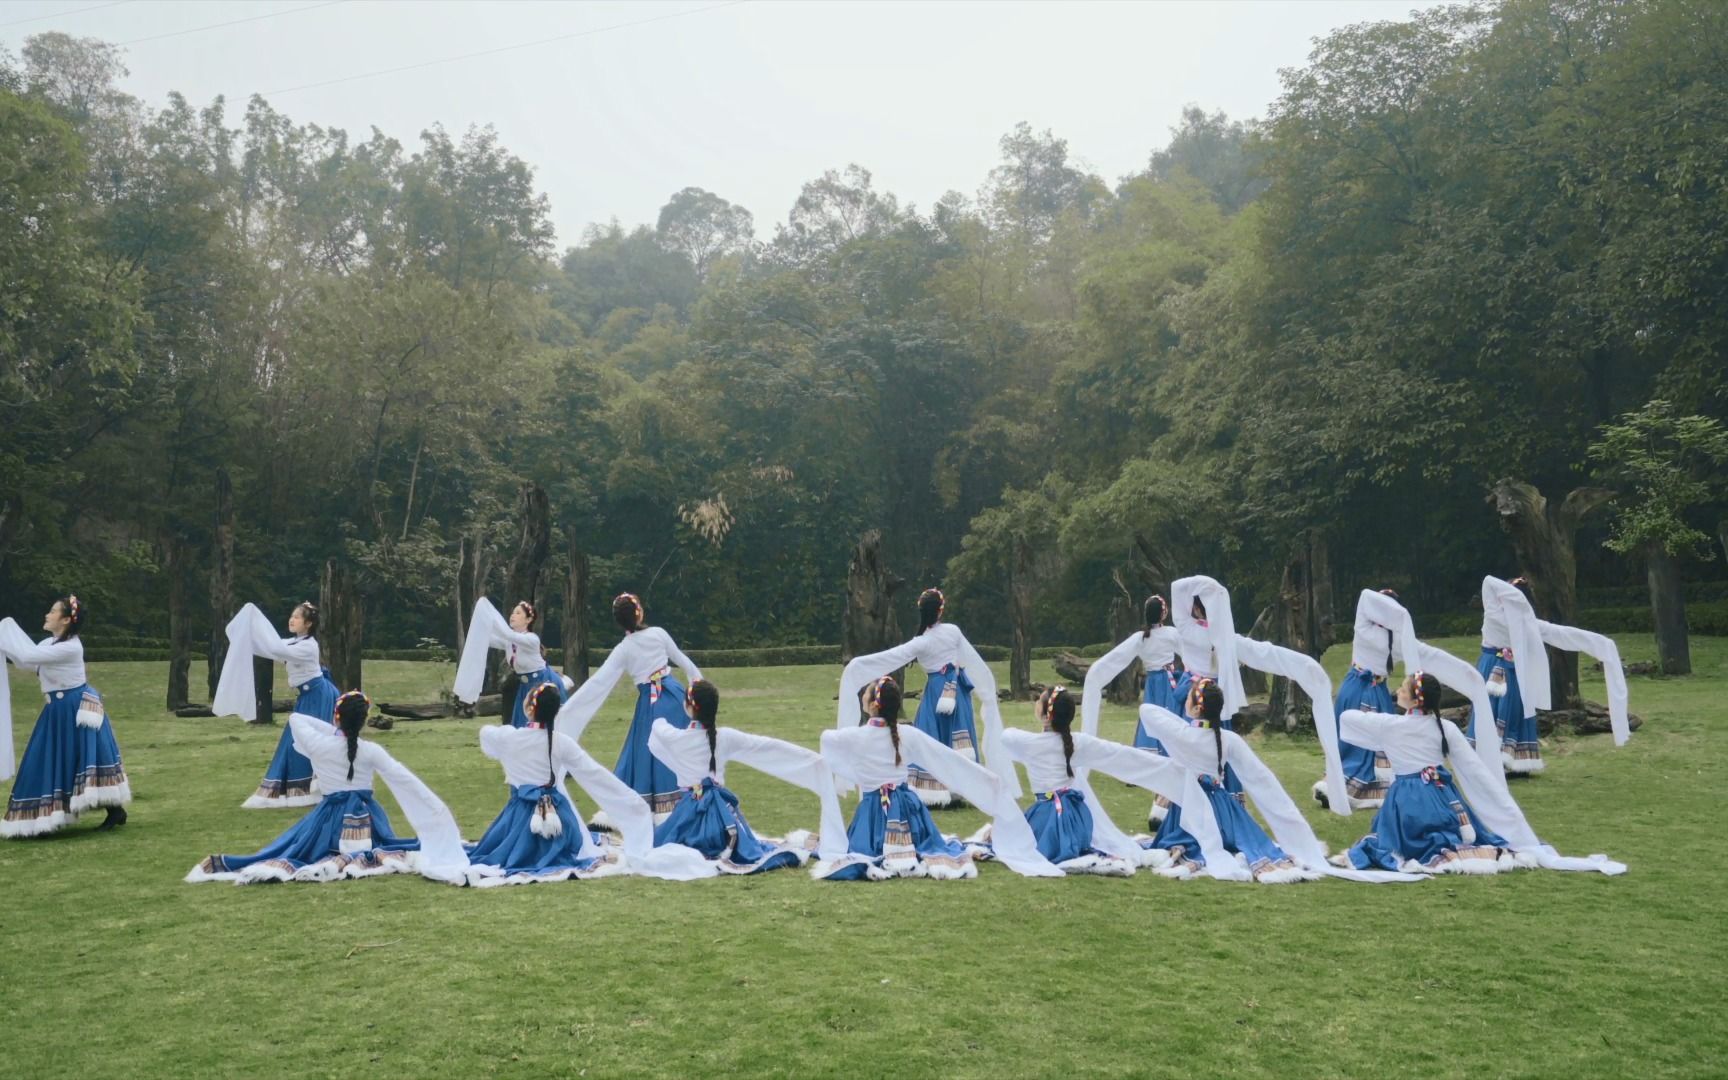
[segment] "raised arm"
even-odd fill
[[[212,699],[212,711],[218,716],[238,716],[249,721],[256,719],[256,693],[253,666],[254,658],[265,657],[279,661],[288,659],[287,647],[267,618],[254,604],[247,603],[232,617],[225,630],[229,645]]]
[[[1538,627],[1536,615],[1528,600],[1516,586],[1493,576],[1486,576],[1483,581],[1482,596],[1485,613],[1496,615],[1507,627],[1526,717],[1534,716],[1536,710],[1551,708],[1550,674],[1548,660]]]
[[[1141,652],[1142,636],[1137,632],[1091,663],[1086,673],[1081,698],[1081,729],[1084,734],[1094,736],[1098,734],[1102,695],[1104,688],[1131,665]],[[1154,677],[1149,670],[1146,677]]]
[[[663,639],[669,660],[680,668],[686,677],[686,684],[703,679],[701,671],[678,646],[669,633],[660,628],[656,628]]]
[[[1021,793],[1017,772],[1001,745],[1002,725],[999,706],[999,694],[993,672],[961,632],[959,648],[961,661],[973,683],[975,693],[981,701],[985,730],[983,738],[983,756],[985,765],[1000,778],[1010,799],[1018,798]]]
[[[1349,816],[1351,810],[1340,757],[1331,681],[1318,661],[1301,652],[1239,636],[1236,640],[1241,661],[1251,668],[1292,681],[1309,697],[1317,737],[1321,743],[1326,764],[1325,777],[1329,808],[1341,816]]]
[[[1357,627],[1359,631],[1365,622],[1391,632],[1392,638],[1388,653],[1396,651],[1396,657],[1404,666],[1407,672],[1415,670],[1417,661],[1413,623],[1408,610],[1390,596],[1371,590],[1364,589],[1359,593],[1357,607]]]
[[[998,775],[937,741],[915,727],[905,726],[899,729],[904,755],[932,774],[945,786],[993,817],[992,846],[997,858],[1012,870],[1024,876],[1064,876],[1062,871],[1039,852],[1035,837],[1015,801]],[[1003,764],[1011,768],[1004,751]]]
[[[1205,575],[1196,575],[1172,582],[1172,616],[1179,626],[1193,622],[1192,607],[1194,599],[1200,599],[1207,613],[1206,631],[1216,658],[1218,683],[1224,695],[1223,719],[1229,719],[1247,703],[1236,654],[1236,639],[1229,591],[1220,583]]]
[[[843,856],[847,849],[847,831],[839,806],[831,768],[819,753],[786,741],[722,727],[717,734],[718,749],[724,759],[737,762],[812,793],[818,797],[820,809],[818,857],[827,860]]]
[[[1612,733],[1616,745],[1625,745],[1630,735],[1628,712],[1629,698],[1624,672],[1616,643],[1609,637],[1579,628],[1555,624],[1538,619],[1535,624],[1544,643],[1568,651],[1585,653],[1602,664],[1606,684]]]
[[[687,880],[715,876],[719,871],[695,850],[681,845],[655,846],[653,814],[644,799],[585,752],[567,735],[558,732],[554,740],[557,764],[591,797],[619,828],[627,865],[635,873],[672,880]]]
[[[921,638],[915,638],[900,645],[880,652],[854,657],[843,669],[837,706],[836,729],[844,729],[857,726],[862,718],[859,697],[864,687],[874,680],[897,670],[918,659],[925,643]]]
[[[625,670],[625,657],[622,648],[614,648],[609,652],[606,660],[581,686],[568,697],[556,715],[555,730],[578,741],[594,715],[604,703]]]
[[[371,758],[375,774],[385,780],[421,843],[417,868],[424,877],[447,882],[464,881],[469,862],[456,821],[446,805],[418,777],[375,744],[369,744],[368,754]]]
[[[1492,704],[1485,681],[1478,670],[1467,662],[1425,642],[1418,642],[1418,665],[1421,670],[1434,675],[1442,684],[1466,696],[1477,716],[1489,717],[1493,715]],[[1500,784],[1504,785],[1504,764],[1500,754],[1496,753],[1484,762],[1499,776]]]
[[[0,653],[17,665],[33,671],[43,663],[49,662],[51,646],[44,646],[34,643],[13,618],[0,619]]]

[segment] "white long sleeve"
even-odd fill
[[[862,692],[870,683],[919,659],[923,651],[930,643],[921,637],[916,637],[900,645],[875,653],[854,657],[843,669],[837,705],[836,729],[843,730],[858,726],[863,717],[860,698]]]
[[[1169,758],[1082,734],[1075,738],[1075,759],[1086,767],[1079,775],[1095,770],[1159,794],[1183,808],[1183,825],[1197,841],[1208,866],[1217,866],[1222,871],[1234,865],[1234,860],[1224,848],[1216,821],[1194,775]],[[1141,854],[1139,843],[1125,836],[1106,815],[1084,779],[1080,780],[1094,816],[1094,845],[1110,853],[1138,861]],[[1100,823],[1106,826],[1101,835]]]
[[[1602,664],[1606,684],[1611,726],[1615,746],[1624,745],[1630,737],[1628,688],[1616,643],[1609,637],[1579,628],[1555,624],[1538,619],[1536,625],[1543,642],[1556,648],[1588,655]]]
[[[460,701],[471,705],[479,698],[484,681],[487,655],[491,648],[517,649],[520,659],[511,666],[516,671],[536,671],[544,666],[539,637],[531,632],[514,631],[487,598],[481,596],[475,603],[454,682],[453,694]]]
[[[1009,799],[1017,799],[1022,793],[1018,777],[1011,760],[1001,746],[1003,726],[1000,713],[998,688],[992,671],[968,640],[961,635],[960,646],[962,659],[961,664],[974,686],[974,692],[983,705],[981,710],[985,729],[983,736],[983,763],[1000,778]]]
[[[1359,593],[1354,626],[1353,647],[1353,664],[1383,677],[1389,676],[1391,671],[1383,670],[1388,656],[1403,664],[1408,674],[1415,662],[1413,621],[1407,609],[1391,597],[1375,591],[1364,589]],[[1386,647],[1382,652],[1378,638],[1382,632],[1389,635]]]
[[[695,849],[677,843],[655,847],[653,814],[643,798],[588,754],[568,735],[557,731],[554,739],[558,764],[599,806],[619,829],[627,867],[634,873],[671,880],[691,880],[715,876],[720,871]]]
[[[374,766],[375,775],[383,778],[407,817],[420,843],[420,855],[417,866],[418,872],[431,879],[454,883],[464,882],[469,862],[456,821],[446,805],[414,774],[378,746]]]
[[[1206,633],[1211,643],[1217,668],[1217,679],[1224,696],[1223,719],[1229,719],[1247,703],[1236,654],[1236,639],[1229,591],[1220,583],[1204,574],[1179,579],[1171,584],[1172,618],[1178,630],[1196,622],[1192,614],[1193,601],[1198,597],[1206,610]]]
[[[10,780],[14,776],[16,768],[12,726],[11,695],[5,653],[0,650],[0,781]]]
[[[558,732],[578,741],[595,714],[604,703],[625,670],[625,656],[621,650],[613,649],[605,661],[566,700],[557,713],[555,727]]]
[[[218,716],[237,716],[250,721],[256,719],[256,691],[252,661],[262,658],[286,664],[290,686],[302,685],[321,674],[319,646],[313,637],[283,638],[256,604],[247,603],[232,617],[225,630],[229,644],[212,701],[212,711]]]
[[[1039,852],[1035,838],[1020,809],[998,774],[935,740],[913,726],[900,726],[899,731],[904,755],[937,778],[942,784],[993,817],[992,847],[997,859],[1022,876],[1058,877],[1066,875]]]
[[[1525,595],[1509,582],[1487,575],[1482,584],[1482,600],[1484,608],[1483,641],[1489,647],[1511,647],[1526,719],[1534,717],[1537,710],[1551,709],[1550,668],[1534,611]],[[1505,640],[1490,640],[1503,636]]]
[[[75,688],[87,682],[82,641],[76,636],[57,641],[48,637],[34,643],[15,621],[9,617],[0,620],[0,651],[15,664],[36,674],[43,693]]]
[[[1325,780],[1329,809],[1341,816],[1350,816],[1351,809],[1340,756],[1331,681],[1324,669],[1315,659],[1297,651],[1239,636],[1237,640],[1237,650],[1242,663],[1259,671],[1291,680],[1309,697],[1317,736],[1321,744],[1326,765]]]
[[[716,736],[725,759],[735,761],[815,794],[819,801],[818,858],[829,861],[844,856],[847,850],[847,830],[839,804],[832,773],[819,753],[786,741],[752,734],[731,728],[721,728]]]
[[[1469,699],[1474,715],[1482,717],[1493,717],[1492,702],[1487,692],[1487,684],[1476,667],[1467,662],[1425,642],[1417,642],[1417,662],[1420,670],[1433,675],[1443,685],[1463,694]],[[1495,752],[1483,762],[1493,772],[1502,788],[1505,784],[1503,757]]]
[[[1081,698],[1081,730],[1088,735],[1096,736],[1098,732],[1103,690],[1138,658],[1143,663],[1148,679],[1174,658],[1179,638],[1174,627],[1161,626],[1154,628],[1149,636],[1141,632],[1135,633],[1092,662],[1086,673]]]

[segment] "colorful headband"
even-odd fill
[[[939,610],[939,614],[945,610],[945,596],[939,588],[933,587],[924,591],[920,598],[920,604],[925,597],[933,595],[938,600]]]
[[[885,675],[873,681],[868,690],[867,699],[871,705],[879,704],[882,688],[890,685],[898,687],[897,683],[891,675]]]
[[[1422,681],[1425,676],[1425,672],[1419,670],[1412,673],[1412,692],[1418,712],[1425,708],[1425,695],[1422,688]]]
[[[358,698],[365,703],[368,711],[370,711],[370,698],[360,690],[357,689],[346,692],[339,696],[336,702],[335,708],[339,710],[344,703],[351,698]]]
[[[1508,584],[1513,586],[1528,585],[1528,582],[1526,578],[1522,576],[1518,576],[1509,580]]]
[[[76,595],[69,594],[67,598],[69,603],[69,616],[74,622],[78,619],[80,608],[80,602]]]
[[[316,604],[309,600],[300,602],[300,606],[314,615],[318,613],[318,608]]]
[[[529,600],[520,600],[517,606],[526,609],[527,617],[531,623],[535,618],[537,613],[535,606]]]
[[[644,609],[641,601],[636,595],[628,592],[624,592],[615,597],[613,603],[615,607],[620,600],[626,600],[630,601],[635,611],[638,622],[641,622],[644,616]]]

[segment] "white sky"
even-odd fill
[[[1068,140],[1071,155],[1110,181],[1141,168],[1188,102],[1243,118],[1261,115],[1279,91],[1278,68],[1303,64],[1315,37],[1350,23],[1403,18],[1420,0],[1165,0],[1161,2],[822,2],[689,0],[566,2],[434,0],[260,0],[256,2],[0,0],[0,46],[16,54],[27,35],[51,29],[126,44],[127,90],[154,106],[176,89],[197,106],[225,94],[236,127],[248,96],[258,91],[294,120],[344,128],[358,140],[374,125],[414,150],[419,131],[439,122],[456,135],[472,124],[494,124],[507,148],[531,164],[550,201],[561,247],[576,242],[589,222],[652,223],[671,192],[694,184],[750,208],[763,239],[788,212],[803,181],[854,162],[873,170],[877,187],[926,209],[947,190],[975,191],[997,159],[997,139],[1021,119]],[[586,36],[366,78],[354,76],[586,31]]]

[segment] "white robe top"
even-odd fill
[[[619,829],[626,867],[634,873],[674,880],[686,880],[713,876],[717,872],[696,850],[680,845],[654,846],[654,817],[645,799],[588,754],[573,738],[555,728],[549,753],[545,729],[535,727],[517,728],[497,723],[480,728],[481,751],[503,765],[507,782],[512,786],[548,784],[549,778],[568,797],[562,783],[568,775],[593,799]],[[588,829],[583,826],[579,858],[594,858],[601,855]]]
[[[687,727],[677,727],[663,718],[656,718],[649,732],[648,745],[651,754],[674,772],[680,788],[696,788],[707,777],[723,787],[727,763],[734,761],[816,794],[820,801],[819,858],[826,860],[842,857],[847,851],[847,832],[839,806],[832,773],[819,753],[792,743],[723,726],[716,729],[715,770],[708,770],[710,752],[706,732],[694,721]]]
[[[1616,746],[1625,745],[1631,733],[1628,719],[1629,698],[1626,680],[1616,643],[1609,637],[1579,628],[1560,625],[1537,619],[1535,625],[1544,644],[1561,650],[1585,653],[1602,664],[1606,684],[1612,733]]]
[[[1223,849],[1216,823],[1194,776],[1169,758],[1078,732],[1072,732],[1074,776],[1067,776],[1061,736],[1055,731],[1035,732],[1008,727],[1002,736],[1006,750],[1026,767],[1033,790],[1040,793],[1072,789],[1084,796],[1093,820],[1092,846],[1113,856],[1139,864],[1143,853],[1139,844],[1116,826],[1090,787],[1087,774],[1093,770],[1152,791],[1180,805],[1198,807],[1198,812],[1191,815],[1184,809],[1183,823],[1196,838],[1209,865],[1228,866],[1232,857]]]
[[[358,740],[350,778],[347,739],[325,722],[296,712],[288,717],[294,748],[310,760],[320,790],[327,795],[341,791],[374,789],[377,780],[384,780],[405,814],[420,842],[419,873],[440,880],[461,881],[469,864],[456,822],[448,809],[424,783],[377,744],[364,739]]]
[[[843,670],[838,700],[836,728],[842,731],[854,729],[862,718],[859,694],[869,683],[916,661],[927,674],[936,674],[949,664],[963,670],[973,685],[984,724],[982,752],[984,763],[1005,785],[1011,799],[1020,796],[1019,779],[1000,744],[1002,728],[997,685],[992,671],[957,625],[939,621],[905,643],[883,651],[853,658]]]
[[[266,658],[285,664],[289,685],[297,690],[322,675],[318,642],[311,636],[282,637],[256,604],[246,603],[225,627],[229,645],[212,702],[212,711],[218,716],[238,716],[249,721],[256,719],[256,699],[253,665],[254,658]]]
[[[678,647],[668,632],[659,627],[650,626],[627,634],[609,653],[602,665],[568,698],[560,711],[556,722],[558,730],[578,739],[621,677],[627,673],[636,685],[646,684],[659,672],[674,664],[686,675],[686,687],[703,677],[701,671]]]
[[[1509,582],[1487,575],[1482,584],[1483,619],[1482,642],[1485,648],[1511,649],[1526,719],[1534,717],[1537,710],[1551,708],[1551,697],[1549,665],[1534,611],[1525,595]]]
[[[1171,586],[1173,622],[1180,636],[1180,650],[1185,668],[1195,674],[1215,678],[1224,695],[1222,718],[1228,720],[1247,703],[1236,654],[1233,618],[1229,591],[1213,578],[1197,575],[1176,580]],[[1207,613],[1205,624],[1201,624],[1192,614],[1193,600],[1200,599]]]
[[[484,681],[487,651],[496,648],[505,652],[514,672],[519,675],[537,674],[547,666],[538,635],[531,632],[514,631],[487,598],[481,597],[476,602],[469,624],[452,691],[460,701],[471,704],[479,697]]]
[[[1353,630],[1352,665],[1382,678],[1390,677],[1389,660],[1403,663],[1407,672],[1412,669],[1412,658],[1405,652],[1404,643],[1414,638],[1413,624],[1408,611],[1394,598],[1372,590],[1364,589],[1359,593]]]
[[[910,762],[915,761],[945,786],[993,817],[992,844],[996,857],[1009,868],[1025,876],[1066,876],[1038,851],[1035,838],[1020,809],[999,776],[908,724],[897,725],[901,761],[896,765],[891,737],[886,728],[870,725],[822,732],[821,739],[823,761],[834,774],[868,792],[890,785],[907,785]],[[1004,756],[1004,766],[1013,769]]]
[[[1442,764],[1441,729],[1446,734],[1446,762],[1472,811],[1482,824],[1505,839],[1514,851],[1531,855],[1543,868],[1574,871],[1594,871],[1612,875],[1625,872],[1626,866],[1597,853],[1586,858],[1562,856],[1538,839],[1509,793],[1500,770],[1490,768],[1455,723],[1426,713],[1395,715],[1348,710],[1339,716],[1343,737],[1352,744],[1385,753],[1395,774],[1409,774]],[[1492,756],[1499,757],[1495,747]]]
[[[83,643],[75,636],[60,641],[49,635],[33,643],[14,619],[0,619],[0,654],[21,668],[31,670],[37,675],[42,692],[47,695],[85,685],[87,681]]]
[[[1173,626],[1160,626],[1152,629],[1149,635],[1138,631],[1090,664],[1085,677],[1081,699],[1081,732],[1095,736],[1098,732],[1100,708],[1104,689],[1137,658],[1143,664],[1147,679],[1162,677],[1162,669],[1172,662],[1178,650],[1179,634]]]

